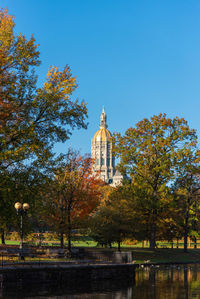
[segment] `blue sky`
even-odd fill
[[[99,119],[103,104],[107,114],[108,125],[111,132],[117,131],[122,133],[128,128],[144,118],[161,113],[165,113],[170,117],[184,117],[189,123],[190,127],[196,129],[200,137],[200,0],[169,0],[165,1],[143,0],[16,0],[1,0],[1,8],[7,7],[10,14],[15,15],[16,29],[17,33],[21,32],[29,38],[32,33],[39,44],[42,63],[38,70],[39,84],[43,84],[49,65],[55,65],[62,68],[67,64],[71,67],[72,73],[77,76],[79,86],[73,98],[85,99],[88,108],[89,122],[88,130],[75,130],[70,140],[64,144],[56,145],[56,151],[65,153],[69,146],[79,150],[83,153],[90,152],[91,138],[99,127]]]

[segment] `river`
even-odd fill
[[[186,299],[191,298],[195,299],[200,298],[200,264],[191,264],[189,265],[173,265],[142,267],[136,269],[129,281],[117,280],[112,280],[99,281],[82,285],[75,282],[73,285],[65,285],[61,287],[60,286],[38,285],[33,287],[31,284],[25,288],[20,288],[20,283],[14,288],[2,286],[1,293],[1,298],[28,298],[30,299],[47,298],[62,299],[60,298],[75,299],[83,299],[87,298],[98,299],[158,299]]]

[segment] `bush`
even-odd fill
[[[123,242],[124,245],[133,246],[131,245],[135,245],[139,242],[137,240],[131,239],[125,239]]]
[[[6,236],[6,240],[17,241],[21,240],[20,239],[20,236],[18,232],[9,232],[11,233],[7,233]]]

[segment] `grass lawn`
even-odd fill
[[[154,250],[148,249],[150,248],[128,247],[123,247],[122,246],[121,251],[131,251],[133,254],[133,260],[137,263],[193,263],[200,263],[200,249],[193,249],[189,248],[187,253],[184,253],[182,248],[178,249],[174,248],[175,249],[165,248],[158,248]],[[86,242],[80,241],[74,241],[73,246],[91,247],[90,248],[89,250],[99,251],[103,250],[109,251],[111,250],[116,252],[117,248],[111,248],[113,249],[105,248],[98,248],[94,246],[96,246],[96,242],[90,241]],[[6,244],[9,245],[19,245],[19,242],[15,241],[7,241]],[[58,241],[57,244],[59,245]],[[49,259],[50,260],[52,261],[52,259]],[[36,260],[38,259],[37,257]]]
[[[93,240],[90,238],[80,236],[80,237],[75,239],[74,241],[72,238],[72,246],[79,247],[97,247],[97,242]],[[150,245],[146,242],[144,243],[140,242],[138,242],[134,244],[129,244],[123,243],[121,244],[121,248],[148,248],[149,246]],[[160,248],[171,248],[171,243],[169,242],[164,241],[161,241],[157,242],[157,247]],[[53,240],[55,241],[44,241],[41,243],[51,246],[59,246],[60,242],[57,240]],[[19,240],[13,241],[15,240],[6,240],[6,244],[9,245],[19,245],[20,241]],[[31,243],[37,245],[38,242],[27,242],[25,239],[24,243]],[[179,242],[179,248],[183,248],[183,242]],[[117,248],[117,243],[112,245],[115,248]],[[174,248],[176,248],[176,243],[174,243]],[[65,245],[67,245],[67,241],[65,241]],[[198,243],[198,247],[200,247],[200,243]],[[193,247],[193,243],[191,243],[192,248]],[[188,243],[188,247],[189,249],[189,245]]]
[[[131,250],[133,253],[133,258],[136,262],[137,263],[143,263],[148,261],[150,263],[187,263],[192,262],[200,263],[200,249],[188,249],[188,252],[186,253],[183,252],[183,249],[157,249],[154,251],[147,248],[132,248]]]
[[[133,245],[127,244],[122,244],[121,251],[133,251],[133,259],[138,263],[144,263],[148,261],[150,263],[176,263],[193,262],[200,263],[200,249],[189,248],[187,253],[183,253],[183,242],[179,242],[180,249],[175,248],[176,246],[176,241],[174,244],[174,249],[171,249],[171,243],[164,241],[157,242],[158,248],[154,250],[150,250],[148,247],[149,244],[146,242],[139,242]],[[117,244],[114,244],[113,249],[105,248],[97,248],[97,242],[93,241],[90,237],[80,236],[72,240],[72,246],[79,247],[88,247],[95,250],[117,250]],[[59,246],[60,244],[58,240],[52,241],[44,241],[43,245],[55,246]],[[6,240],[6,245],[19,245],[19,241]],[[65,246],[67,246],[67,241],[65,241]],[[198,243],[199,248],[200,243]]]
[[[20,241],[7,240],[5,241],[6,245],[19,245],[20,243]]]

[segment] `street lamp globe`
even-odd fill
[[[24,259],[23,252],[23,217],[26,215],[29,208],[29,204],[28,203],[24,203],[16,202],[14,206],[17,212],[17,214],[20,218],[20,249],[19,256],[20,254],[20,259]]]
[[[20,202],[16,202],[14,206],[16,210],[20,210],[22,208],[22,204]]]
[[[23,206],[23,208],[26,212],[28,210],[30,206],[29,205],[28,203],[24,203]]]

